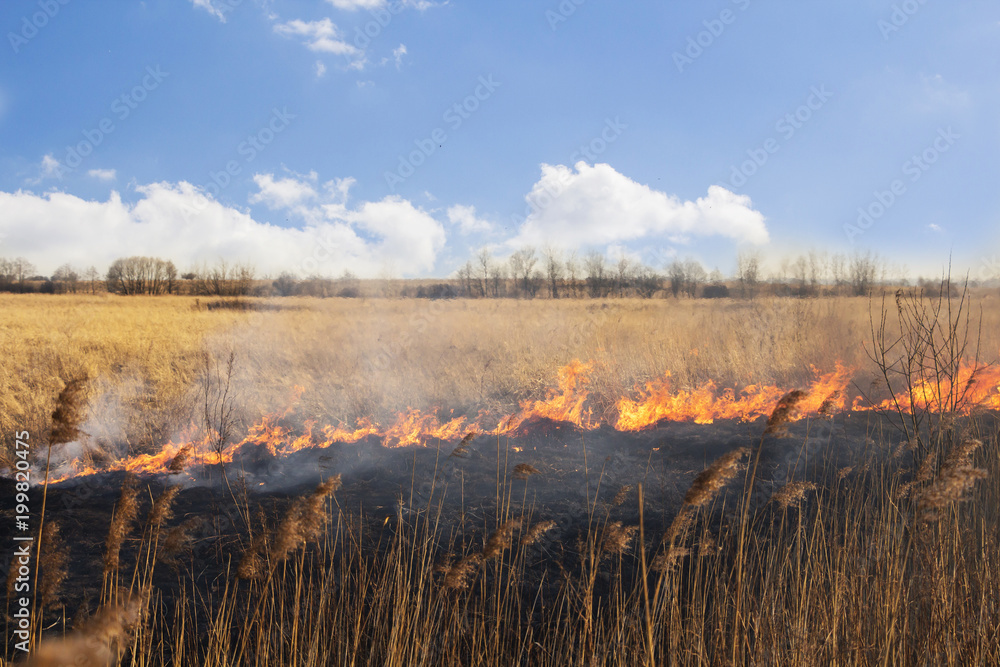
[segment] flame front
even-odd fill
[[[545,400],[523,401],[519,411],[500,420],[492,430],[479,426],[489,417],[482,413],[472,420],[462,415],[441,421],[436,413],[409,409],[387,426],[367,418],[352,427],[344,424],[319,426],[315,420],[305,421],[298,431],[287,425],[303,389],[297,386],[290,406],[282,412],[262,417],[241,441],[216,447],[216,433],[200,433],[193,426],[178,442],[168,442],[157,453],[133,455],[97,469],[80,458],[64,465],[49,480],[54,482],[104,471],[129,471],[135,473],[175,473],[187,464],[204,465],[231,463],[243,447],[258,447],[279,458],[306,449],[321,449],[377,437],[385,447],[421,446],[434,441],[456,441],[468,434],[512,435],[523,432],[540,420],[571,424],[583,430],[594,430],[601,425],[587,405],[593,363],[575,360],[558,371],[558,385],[549,390]],[[774,385],[757,385],[719,390],[711,380],[693,389],[673,389],[670,373],[636,390],[637,398],[622,398],[616,403],[617,417],[612,427],[619,431],[638,431],[666,421],[710,424],[717,420],[751,421],[769,415],[787,390]],[[1000,368],[971,365],[963,365],[954,385],[923,380],[915,384],[911,395],[906,393],[866,408],[855,402],[852,409],[894,409],[897,402],[902,409],[953,410],[960,398],[963,405],[1000,409]],[[829,414],[845,409],[852,370],[837,362],[834,371],[825,374],[813,368],[814,378],[799,406],[798,418]]]

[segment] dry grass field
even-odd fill
[[[840,363],[853,370],[848,393],[888,398],[869,318],[883,303],[860,298],[727,300],[429,300],[287,298],[256,302],[253,311],[218,308],[192,297],[0,296],[0,418],[4,458],[13,462],[13,433],[26,428],[42,444],[77,399],[83,405],[75,424],[100,451],[97,463],[151,453],[206,425],[206,412],[224,409],[237,442],[271,413],[333,425],[388,424],[410,408],[448,418],[499,419],[548,396],[562,368],[574,360],[591,361],[586,404],[596,422],[613,425],[619,400],[668,375],[673,390],[777,385],[785,395],[769,417],[749,423],[691,424],[681,431],[649,429],[629,439],[609,427],[553,436],[509,432],[381,454],[377,442],[357,446],[381,462],[369,473],[325,471],[318,458],[310,483],[280,496],[255,497],[245,472],[222,469],[206,492],[192,475],[129,477],[107,474],[52,486],[52,507],[66,507],[88,487],[87,530],[100,532],[102,559],[88,578],[71,554],[80,513],[51,509],[42,545],[39,587],[48,591],[34,664],[165,665],[779,665],[1000,664],[1000,450],[997,414],[955,400],[913,422],[915,407],[853,417],[848,410],[788,422],[806,396],[793,392]],[[610,483],[617,444],[648,457],[674,451],[682,486],[666,496],[647,485]],[[972,386],[950,368],[964,317],[945,311],[920,355],[922,373],[953,374],[949,387]],[[985,291],[962,301],[984,365],[999,361],[1000,298]],[[409,483],[409,498],[392,511],[374,508],[380,478]],[[547,479],[586,480],[582,510],[566,510],[569,487],[546,488]],[[857,449],[821,453],[801,468],[798,459],[817,440],[859,445]],[[890,294],[887,337],[914,333],[914,323],[898,322]],[[97,581],[87,603],[59,589],[75,582]],[[59,395],[68,380],[86,377],[80,399]],[[680,451],[685,437],[704,444],[704,452]],[[347,461],[352,443],[329,450]],[[535,459],[512,458],[529,445]],[[896,361],[903,348],[883,348]]]

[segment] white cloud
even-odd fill
[[[386,4],[386,0],[327,0],[330,4],[339,9],[353,11],[359,9],[373,9],[381,7]]]
[[[357,48],[340,39],[339,29],[328,17],[317,21],[304,21],[297,19],[274,26],[274,31],[279,34],[288,37],[300,36],[308,48],[314,51],[331,53],[341,55],[350,55],[357,52]]]
[[[460,231],[464,234],[468,234],[478,232],[487,232],[492,229],[492,225],[487,221],[477,218],[474,206],[455,205],[447,209],[448,218],[450,222],[459,226]]]
[[[395,64],[397,69],[401,67],[402,61],[403,56],[407,54],[407,48],[404,44],[400,44],[397,48],[392,51],[393,56],[395,60]]]
[[[317,78],[322,78],[326,72],[326,68],[325,64],[321,61],[317,60],[315,64]]]
[[[213,3],[213,0],[191,0],[194,7],[202,9],[206,11],[213,16],[214,16],[224,23],[226,22],[226,18],[224,12],[216,7]]]
[[[275,179],[272,174],[257,174],[253,178],[260,191],[251,195],[249,199],[251,204],[262,203],[272,209],[288,208],[302,204],[306,201],[315,199],[317,194],[314,188],[307,182],[293,178]]]
[[[87,175],[98,180],[107,181],[111,181],[116,179],[116,169],[89,169]]]
[[[63,175],[63,168],[60,162],[50,153],[43,156],[38,168],[37,176],[32,178],[26,178],[26,182],[30,185],[37,185],[48,179],[52,178],[61,179]]]
[[[574,168],[543,164],[541,178],[526,197],[530,210],[518,233],[508,244],[551,244],[564,247],[605,246],[658,237],[676,243],[688,242],[695,236],[723,236],[738,242],[765,244],[769,239],[764,216],[753,208],[749,196],[735,194],[719,186],[710,186],[707,196],[693,201],[685,201],[636,182],[621,174],[607,164],[590,165],[580,161]]]
[[[343,40],[337,27],[328,17],[317,21],[304,21],[297,19],[275,25],[273,29],[276,33],[289,38],[298,37],[311,51],[345,56],[352,59],[350,66],[359,69],[364,66],[364,55],[363,51]]]
[[[213,262],[219,258],[249,261],[261,272],[277,273],[283,270],[333,275],[349,270],[361,276],[375,276],[382,266],[393,265],[401,275],[420,275],[431,271],[446,240],[443,226],[425,211],[396,196],[348,207],[346,200],[352,179],[329,181],[319,192],[308,183],[292,184],[267,173],[259,178],[260,192],[254,197],[302,217],[298,227],[284,227],[256,221],[248,213],[221,204],[190,183],[155,183],[135,188],[141,198],[134,204],[124,203],[114,190],[106,201],[85,200],[67,193],[0,192],[0,234],[6,234],[5,245],[13,255],[23,255],[43,270],[52,270],[62,263],[106,265],[118,257],[140,254],[172,259],[182,270],[196,262]]]
[[[944,233],[944,229],[935,223],[931,223],[927,225],[927,228],[932,231],[938,233]]]

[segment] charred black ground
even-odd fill
[[[514,437],[478,436],[456,451],[456,443],[432,442],[423,447],[387,448],[373,439],[321,449],[308,449],[284,458],[273,457],[262,447],[244,447],[230,466],[194,467],[180,474],[141,477],[141,524],[152,502],[167,486],[182,485],[169,526],[199,518],[190,548],[180,556],[177,567],[157,567],[154,585],[168,599],[178,591],[181,573],[207,591],[219,589],[249,542],[249,536],[274,523],[293,499],[313,489],[321,480],[340,473],[343,484],[333,497],[330,531],[355,527],[373,553],[383,547],[394,530],[405,530],[433,514],[441,556],[480,548],[498,524],[499,504],[509,503],[509,512],[533,522],[552,520],[557,525],[540,540],[535,575],[540,579],[552,567],[572,568],[577,557],[577,539],[596,520],[632,526],[639,524],[638,491],[643,488],[645,541],[658,542],[673,520],[694,477],[720,456],[743,446],[761,452],[753,498],[764,509],[774,490],[793,479],[829,483],[843,467],[857,464],[872,452],[870,433],[890,427],[869,413],[797,421],[783,437],[763,436],[765,422],[667,423],[639,433],[623,433],[607,428],[586,432],[565,424],[535,421]],[[70,550],[70,575],[63,596],[66,617],[86,614],[100,594],[105,536],[126,474],[117,472],[84,477],[49,486],[47,520],[58,521]],[[731,517],[747,479],[744,471],[717,500],[712,522],[722,525]],[[138,529],[122,550],[122,563],[135,559]],[[41,487],[32,490],[32,507],[40,507]],[[518,465],[531,466],[531,475],[516,474]],[[12,481],[2,480],[4,494],[11,494]]]

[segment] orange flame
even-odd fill
[[[737,395],[733,389],[727,388],[720,393],[714,382],[710,381],[693,390],[672,390],[669,372],[665,378],[648,383],[638,400],[623,398],[617,403],[618,417],[615,427],[618,431],[635,431],[650,427],[662,421],[686,421],[707,425],[718,419],[737,419],[745,422],[770,414],[787,390],[772,385],[768,386],[748,385]],[[813,369],[817,377],[810,385],[806,398],[799,406],[801,415],[811,415],[843,409],[851,371],[837,362],[835,371],[824,375]]]
[[[176,441],[167,442],[158,453],[133,455],[98,469],[79,458],[59,468],[60,473],[49,478],[52,483],[105,471],[129,471],[135,473],[166,473],[177,456],[183,453],[192,465],[231,463],[240,449],[249,446],[262,448],[274,457],[282,457],[302,450],[327,448],[335,444],[352,444],[368,438],[378,438],[385,447],[421,446],[432,441],[457,441],[468,433],[506,435],[522,432],[539,419],[567,423],[587,431],[601,426],[586,405],[594,363],[575,360],[558,371],[558,385],[549,390],[545,400],[523,401],[518,412],[502,419],[495,428],[487,430],[480,427],[484,414],[472,421],[463,415],[442,421],[434,413],[410,409],[400,415],[387,427],[365,418],[352,428],[344,424],[317,428],[317,421],[307,420],[297,434],[286,424],[304,390],[296,386],[292,402],[283,412],[264,416],[241,441],[228,444],[218,451],[213,445],[217,435],[210,432],[197,436],[193,427]],[[667,420],[709,424],[717,420],[749,421],[770,415],[787,390],[773,385],[750,385],[737,392],[733,387],[720,391],[712,381],[693,389],[672,389],[670,373],[637,390],[638,398],[620,398],[613,427],[619,431],[637,431]],[[966,365],[959,374],[955,387],[923,380],[913,389],[913,407],[935,410],[951,405],[955,396],[965,393],[968,404],[1000,410],[1000,367]],[[798,418],[828,414],[845,409],[852,370],[837,362],[834,371],[824,374],[813,368],[814,377],[799,407]],[[911,403],[905,394],[895,398],[907,410]],[[871,407],[893,409],[893,398]],[[853,409],[865,409],[856,400]]]

